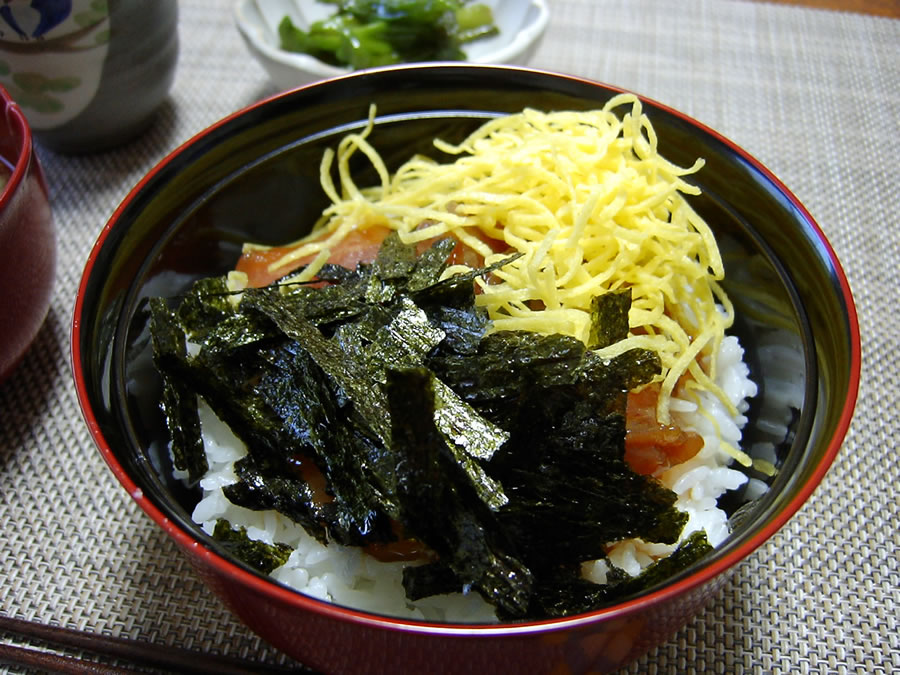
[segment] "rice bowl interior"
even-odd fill
[[[211,302],[208,311],[218,314],[217,323],[241,325],[241,335],[255,322],[251,315],[231,313],[243,304],[244,288],[265,286],[276,303],[286,296],[311,299],[327,294],[336,303],[343,281],[336,280],[321,290],[301,286],[307,279],[316,280],[317,265],[337,259],[344,269],[353,268],[347,257],[373,248],[367,243],[393,228],[409,244],[450,236],[456,243],[450,256],[455,262],[440,277],[472,273],[472,265],[500,264],[490,283],[476,278],[479,293],[474,299],[494,320],[485,326],[490,331],[513,331],[517,325],[529,335],[536,331],[551,336],[563,330],[591,347],[587,326],[580,323],[580,317],[588,318],[587,304],[595,304],[599,296],[621,285],[627,286],[633,332],[623,325],[617,341],[629,336],[632,344],[654,345],[663,366],[657,386],[629,399],[628,430],[623,427],[625,459],[633,472],[650,476],[677,495],[674,507],[684,515],[684,525],[676,539],[633,528],[624,538],[610,534],[610,539],[567,551],[566,557],[547,556],[554,566],[573,563],[581,566],[580,578],[612,591],[622,572],[633,579],[676,552],[678,545],[699,533],[714,548],[726,540],[730,527],[727,513],[718,507],[718,501],[726,493],[750,485],[749,500],[762,496],[767,485],[729,466],[737,460],[761,475],[774,475],[777,458],[771,444],[753,447],[754,456],[741,451],[741,430],[747,422],[745,415],[758,386],[750,378],[737,337],[723,334],[733,319],[730,301],[720,291],[707,290],[705,273],[721,280],[719,252],[711,240],[702,236],[707,226],[690,209],[678,190],[696,192],[678,176],[701,170],[699,161],[691,168],[678,168],[654,152],[655,132],[638,99],[627,94],[613,98],[598,112],[545,114],[534,111],[499,119],[477,131],[463,145],[451,147],[437,138],[436,145],[451,153],[462,152],[456,163],[433,163],[422,158],[411,158],[390,181],[369,138],[372,124],[362,134],[345,134],[334,163],[330,153],[323,157],[323,191],[329,194],[332,204],[311,237],[293,244],[291,249],[246,246],[236,271],[221,280],[232,293],[230,304],[218,304],[218,293],[208,302],[201,291],[186,306]],[[496,620],[490,608],[478,600],[479,592],[505,612],[526,612],[493,587],[483,588],[477,571],[478,545],[465,555],[465,569],[454,568],[457,582],[424,592],[422,582],[409,582],[406,566],[428,562],[414,555],[380,560],[366,553],[366,542],[383,542],[371,523],[377,512],[365,516],[364,534],[345,533],[347,519],[355,516],[329,516],[323,501],[307,505],[296,493],[285,495],[283,485],[297,478],[298,460],[289,459],[282,470],[273,468],[281,464],[284,452],[299,453],[305,477],[311,469],[310,457],[333,455],[316,461],[329,487],[329,502],[358,498],[345,496],[342,480],[331,486],[336,472],[356,474],[356,459],[350,467],[333,443],[314,430],[323,420],[321,413],[302,413],[304,406],[315,405],[354,419],[358,412],[345,399],[354,397],[352,385],[340,370],[318,374],[337,388],[337,396],[298,407],[277,402],[285,396],[305,399],[301,384],[294,394],[285,394],[292,377],[311,377],[303,365],[296,375],[288,376],[297,366],[269,352],[274,336],[235,343],[243,353],[234,366],[241,382],[252,351],[257,344],[267,355],[259,365],[267,373],[273,358],[279,360],[275,380],[256,381],[245,392],[251,398],[239,407],[284,407],[276,423],[291,426],[291,437],[259,430],[272,440],[264,441],[244,428],[249,423],[228,401],[203,388],[208,366],[195,365],[197,359],[218,364],[216,353],[226,359],[220,363],[229,369],[227,352],[219,352],[220,339],[233,334],[233,327],[218,333],[215,327],[196,327],[191,308],[183,325],[187,335],[183,359],[156,343],[169,340],[168,322],[179,321],[163,307],[172,303],[164,299],[153,306],[151,324],[167,338],[151,332],[162,374],[173,382],[183,381],[189,398],[196,394],[202,398],[199,421],[192,410],[184,417],[184,394],[165,392],[163,409],[171,426],[175,475],[190,484],[197,480],[203,492],[191,518],[213,538],[247,536],[250,547],[271,552],[278,561],[265,564],[261,571],[308,595],[366,611],[419,620],[481,623]],[[383,326],[384,318],[364,330],[366,337],[360,342],[354,336],[359,332],[323,316],[321,331],[331,335],[344,360],[368,357],[362,356],[380,343],[403,354],[426,335],[406,337],[408,314],[415,302],[409,297],[397,316],[398,323]],[[526,514],[527,529],[541,528],[538,515],[548,507],[541,506],[537,513],[521,496],[511,506],[505,493],[504,480],[491,483],[490,509],[497,509],[500,521],[513,524],[521,517],[507,514],[509,508]],[[527,593],[539,593],[529,612],[561,612],[567,592],[542,576],[522,579],[523,588],[539,585]],[[375,468],[391,437],[378,438],[378,433],[353,453],[374,452],[369,469],[364,461],[362,471],[376,472],[372,478],[381,485],[372,503],[387,499],[393,504],[392,479],[380,476]],[[359,149],[381,173],[382,187],[363,188],[362,194],[345,167]],[[487,470],[488,480],[498,481],[489,457],[496,451],[468,456],[463,449],[471,442],[480,447],[482,439],[458,440],[458,431],[444,431],[448,449],[462,443],[457,451],[467,458],[454,461],[475,462],[479,472]],[[439,331],[433,342],[428,338],[432,355],[390,357],[388,368],[403,368],[400,363],[424,365],[443,350],[460,347],[439,347],[446,335],[437,323],[428,330]],[[601,498],[608,472],[618,472],[596,454],[598,481],[580,482],[576,492]],[[526,567],[540,570],[546,564],[543,557],[527,553],[532,544],[524,542],[500,544],[496,551],[520,551],[511,555],[525,555]],[[222,416],[233,420],[255,448],[248,454],[247,446],[220,420],[202,397],[205,390]],[[197,451],[193,460],[185,457],[191,441],[183,436],[199,424],[205,452]],[[412,527],[414,551],[445,536]],[[602,359],[628,350],[627,341],[593,346]],[[687,356],[679,356],[678,349],[697,351],[704,370],[693,370],[689,378]],[[656,411],[639,429],[633,427],[648,414],[630,408],[640,407],[641,396],[650,398]],[[535,446],[541,462],[555,462],[552,441]],[[370,305],[369,315],[381,317],[393,303],[387,297]],[[528,452],[523,444],[503,435],[511,445],[506,449],[507,461],[519,462],[508,454]],[[502,245],[525,257],[518,262],[493,248],[500,245],[490,236],[504,237]],[[324,535],[318,525],[305,524],[307,517],[296,510],[308,509],[312,518],[336,529]],[[554,486],[548,497],[562,499],[561,492],[576,479],[573,475]],[[542,548],[559,549],[564,541],[541,533]],[[684,297],[684,309],[667,304],[663,317],[661,304],[664,297]],[[340,193],[331,184],[329,165],[337,163],[341,183]],[[460,382],[472,402],[483,395],[471,391],[470,375]],[[802,392],[796,392],[784,410],[799,409]],[[553,433],[559,413],[535,434]],[[266,394],[258,389],[278,380],[278,394]],[[414,459],[401,452],[392,460],[396,466]],[[452,379],[440,382],[446,395],[452,395]],[[530,488],[520,483],[512,495],[524,495]],[[301,340],[295,343],[304,355],[312,347]],[[501,428],[514,432],[515,414]],[[514,481],[524,475],[524,467],[507,476]],[[565,271],[572,263],[584,268],[580,273]],[[539,386],[533,379],[539,371],[531,371],[527,386]],[[551,520],[559,527],[565,506]],[[621,518],[596,510],[598,519]],[[399,515],[403,530],[410,531],[410,522]],[[426,497],[427,504],[438,502],[437,492]],[[362,551],[349,543],[363,537]],[[606,424],[603,417],[581,424]],[[486,410],[508,400],[505,394]],[[291,489],[308,491],[312,482]],[[435,411],[435,422],[441,427],[442,414]],[[563,277],[549,283],[546,278],[562,273]],[[566,446],[581,441],[565,436]],[[402,513],[402,499],[391,513]],[[303,305],[290,304],[295,316]],[[561,382],[546,390],[546,396],[561,386]],[[263,444],[278,449],[266,455]],[[353,426],[355,435],[368,425]],[[607,331],[618,319],[603,323]],[[192,344],[195,333],[204,344]],[[522,299],[530,295],[535,299],[530,305]],[[565,415],[576,414],[567,403]],[[591,500],[592,497],[565,497],[566,499]],[[165,367],[171,359],[182,365]],[[555,180],[563,191],[549,187]],[[460,314],[461,307],[455,305],[453,317]],[[466,317],[467,331],[475,328]],[[260,461],[268,468],[259,474]],[[542,349],[542,360],[552,358]],[[624,491],[614,501],[626,499]],[[783,436],[787,426],[777,430]],[[458,330],[449,322],[448,330]],[[209,468],[204,472],[194,464]]]
[[[473,593],[426,599],[413,604],[404,602],[400,577],[403,564],[379,563],[353,549],[332,544],[323,547],[293,522],[274,512],[255,512],[230,504],[222,493],[222,487],[236,480],[232,464],[247,452],[207,408],[204,415],[204,440],[210,450],[211,470],[199,487],[176,486],[179,491],[198,494],[185,502],[185,512],[210,535],[218,518],[248,528],[249,537],[266,542],[286,542],[296,549],[289,562],[271,574],[276,580],[320,599],[375,613],[418,620],[470,623],[496,623],[491,608]],[[726,442],[745,447],[758,459],[777,467],[781,461],[777,451],[794,432],[805,393],[797,378],[765,385],[784,390],[776,402],[784,407],[769,409],[766,423],[750,425],[758,438],[741,441],[742,430],[749,417],[760,413],[750,410],[756,389],[740,343],[741,324],[748,318],[738,313],[734,335],[729,336],[719,349],[725,365],[717,375],[739,413],[731,416],[712,396],[704,394],[712,419],[703,415],[691,401],[673,400],[673,414],[683,427],[697,430],[705,439],[704,450],[694,459],[668,473],[666,485],[680,496],[677,507],[691,516],[685,533],[704,528],[713,546],[721,546],[730,533],[729,517],[741,506],[764,495],[773,476],[733,463],[718,447]],[[634,540],[622,543],[609,553],[618,566],[635,575],[667,547]],[[175,295],[184,290],[191,279],[165,270],[150,273],[138,299],[136,318],[145,316],[141,301],[149,295]],[[147,397],[148,353],[139,351],[140,376],[130,377],[129,393],[134,399],[147,401],[141,412],[154,420],[146,428],[159,429],[158,395]],[[185,477],[172,466],[165,433],[152,441],[159,472],[168,483]],[[284,155],[301,152],[310,162],[326,143],[332,146],[353,128],[344,127],[307,144],[303,142],[284,151]],[[480,115],[466,116],[454,113],[452,119],[428,119],[446,136],[446,123],[450,122],[457,137],[484,120]],[[381,127],[399,130],[411,124],[406,115],[376,118],[376,138],[390,137]],[[604,581],[605,566],[597,564],[585,570],[585,578]],[[280,244],[286,241],[261,228],[255,235],[261,240]],[[725,261],[735,240],[720,235],[720,245]],[[300,216],[293,225],[292,233],[313,223]],[[147,348],[146,333],[137,333],[136,344],[139,350]],[[778,343],[787,337],[774,330],[765,337]],[[731,273],[740,278],[740,268],[729,267],[724,284],[731,282]],[[722,215],[706,216],[715,227],[721,226]],[[426,135],[418,143],[425,153],[432,139]],[[282,159],[280,155],[265,159],[266,165]],[[704,193],[698,199],[701,203],[711,196]]]

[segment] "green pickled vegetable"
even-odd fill
[[[307,32],[297,27],[289,17],[283,17],[278,29],[281,48],[288,51],[308,54],[330,64],[358,69],[406,62],[448,60],[465,60],[464,44],[498,33],[490,7],[481,3],[470,4],[469,0],[322,0],[338,6],[336,12],[326,19],[312,23]]]

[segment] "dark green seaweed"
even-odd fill
[[[237,303],[221,277],[195,284],[174,312],[161,300],[151,301],[151,332],[156,364],[163,375],[163,402],[176,464],[195,480],[206,470],[196,406],[198,394],[247,446],[249,454],[235,465],[238,482],[224,489],[231,502],[256,510],[274,509],[298,523],[320,541],[362,546],[395,538],[392,520],[434,552],[436,562],[406,568],[403,581],[409,598],[466,589],[476,590],[506,618],[543,618],[593,608],[657,579],[648,575],[626,583],[615,569],[603,587],[579,578],[580,562],[604,557],[607,545],[625,537],[676,543],[687,517],[674,508],[675,495],[655,480],[632,472],[624,460],[626,392],[652,379],[661,369],[657,355],[634,349],[606,360],[572,337],[513,331],[490,333],[487,312],[475,306],[473,280],[515,259],[441,281],[454,240],[439,240],[419,256],[394,233],[387,237],[374,262],[349,270],[327,264],[319,273],[317,285],[281,284],[243,291]],[[593,305],[591,348],[610,345],[627,336],[630,291],[598,296]],[[328,495],[317,495],[305,477],[312,467],[323,475]],[[199,352],[189,356],[185,340],[200,343]],[[658,567],[658,576],[676,568]]]
[[[576,613],[593,611],[656,586],[686,569],[713,549],[702,530],[691,533],[676,549],[673,553],[652,563],[637,576],[632,577],[606,560],[609,569],[606,584],[597,584],[581,577],[579,569],[575,566],[560,566],[543,575],[534,590],[530,613],[537,616],[552,617],[561,617]]]
[[[263,573],[268,574],[285,563],[292,552],[291,546],[279,543],[273,544],[268,544],[262,541],[252,540],[247,536],[246,529],[242,527],[235,529],[226,519],[219,519],[216,524],[213,536],[222,546],[238,559]]]
[[[511,553],[512,545],[507,540],[489,504],[483,501],[470,476],[449,451],[433,420],[434,400],[431,385],[432,375],[425,368],[388,372],[387,390],[392,422],[390,447],[396,458],[394,469],[395,490],[402,505],[401,518],[407,531],[430,546],[458,578],[457,589],[470,586],[480,592],[488,601],[512,615],[521,616],[527,611],[532,581],[530,571]]]
[[[448,594],[457,592],[461,589],[460,581],[450,566],[439,561],[421,565],[409,565],[403,568],[403,584],[406,596],[409,600],[414,601],[435,595]]]
[[[538,569],[560,563],[602,558],[606,544],[625,537],[652,537],[653,541],[675,542],[687,517],[673,508],[675,495],[653,479],[634,473],[624,461],[626,391],[650,379],[660,368],[654,354],[638,350],[604,361],[574,338],[558,335],[543,336],[524,332],[501,332],[486,337],[477,355],[437,355],[429,363],[440,377],[477,411],[511,433],[510,439],[489,463],[488,472],[503,485],[510,501],[500,512],[501,521],[518,543],[529,566]]]
[[[189,381],[172,375],[171,364],[176,364],[186,358],[185,333],[164,299],[151,298],[149,303],[150,313],[151,339],[155,364],[162,376],[163,386],[161,405],[172,440],[171,445],[174,465],[177,469],[187,472],[190,483],[198,481],[209,469],[203,443],[197,407],[197,393]]]
[[[630,288],[604,293],[594,297],[592,301],[592,318],[589,345],[593,348],[603,348],[615,343],[627,337],[629,329],[628,314],[631,306],[632,294]]]
[[[186,334],[190,339],[196,342],[202,341],[210,330],[214,329],[219,323],[235,313],[235,309],[230,300],[231,294],[228,290],[225,277],[212,277],[198,280],[193,284],[191,291],[184,297],[177,310],[177,318]]]
[[[308,483],[300,477],[292,477],[283,472],[271,471],[257,465],[252,455],[248,455],[235,463],[235,472],[240,479],[237,483],[226,486],[223,490],[226,497],[234,504],[254,510],[263,510],[274,509],[298,523],[302,524],[306,531],[323,543],[328,542],[324,523],[323,507],[314,501],[314,496]]]

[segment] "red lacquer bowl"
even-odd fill
[[[43,174],[33,147],[31,130],[22,111],[5,90],[0,86],[0,102],[4,110],[0,125],[0,180],[3,184],[0,196],[0,286],[3,296],[0,306],[0,381],[6,378],[18,363],[35,337],[48,311],[55,273],[56,245],[47,190]]]
[[[322,151],[352,129],[364,127],[370,104],[376,102],[378,114],[371,140],[392,168],[416,152],[431,152],[434,136],[455,142],[487,118],[527,107],[546,109],[596,109],[620,90],[580,78],[509,67],[444,64],[409,66],[358,73],[284,93],[240,111],[203,132],[168,156],[136,186],[108,221],[89,257],[78,293],[72,335],[74,374],[82,409],[96,444],[118,479],[146,513],[177,542],[212,589],[253,629],[269,642],[310,666],[329,672],[596,672],[617,669],[673,635],[723,586],[731,570],[775,533],[811,495],[834,459],[850,422],[859,381],[860,345],[856,315],[848,283],[825,236],[798,200],[761,164],[719,134],[665,106],[644,100],[664,155],[684,166],[703,156],[708,167],[694,177],[705,195],[694,204],[715,230],[731,280],[725,284],[739,316],[735,328],[760,391],[750,411],[745,443],[770,442],[777,448],[778,472],[764,495],[733,514],[733,532],[720,548],[675,578],[611,607],[561,620],[491,626],[430,624],[367,614],[304,596],[257,574],[230,557],[190,521],[195,495],[172,479],[158,404],[159,383],[147,358],[146,297],[180,291],[193,279],[231,269],[245,240],[277,244],[295,239],[310,227],[326,203],[319,189],[318,167]],[[796,405],[788,411],[777,390],[786,381],[799,393]],[[768,415],[792,420],[778,438],[772,438]],[[741,500],[738,493],[725,508],[733,510]],[[377,177],[360,175],[357,184],[373,182]]]

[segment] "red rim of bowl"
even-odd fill
[[[148,182],[186,148],[245,113],[300,90],[359,76],[357,72],[314,83],[268,97],[231,114],[201,131],[167,155],[141,179],[117,208],[101,232],[89,255],[77,293],[71,339],[72,364],[79,404],[95,444],[119,481],[144,512],[184,549],[203,549],[203,554],[219,573],[259,593],[325,616],[404,632],[480,637],[547,632],[562,627],[570,628],[593,623],[600,619],[612,619],[626,616],[645,607],[676,597],[715,578],[748,556],[779,530],[811,496],[831,466],[848,430],[853,416],[860,381],[861,347],[857,313],[848,281],[833,249],[816,221],[794,194],[762,163],[718,132],[681,112],[647,97],[638,95],[641,100],[673,115],[725,145],[763,175],[802,215],[830,259],[847,311],[851,330],[850,380],[839,420],[822,459],[800,490],[761,530],[726,554],[688,576],[650,593],[610,607],[565,618],[500,625],[432,623],[371,614],[312,598],[247,570],[219,555],[172,521],[142,492],[118,461],[105,439],[89,404],[84,375],[78,356],[81,349],[81,329],[79,320],[83,307],[85,289],[98,253],[122,212]],[[529,68],[502,66],[503,69],[549,75],[621,92],[626,90],[590,79]],[[491,65],[467,65],[472,68],[493,69]],[[395,69],[388,66],[370,72]]]
[[[0,209],[5,209],[11,197],[25,177],[33,148],[32,132],[24,114],[19,106],[4,87],[0,84],[0,96],[5,106],[5,115],[8,122],[19,134],[19,150],[9,178],[0,195]]]

